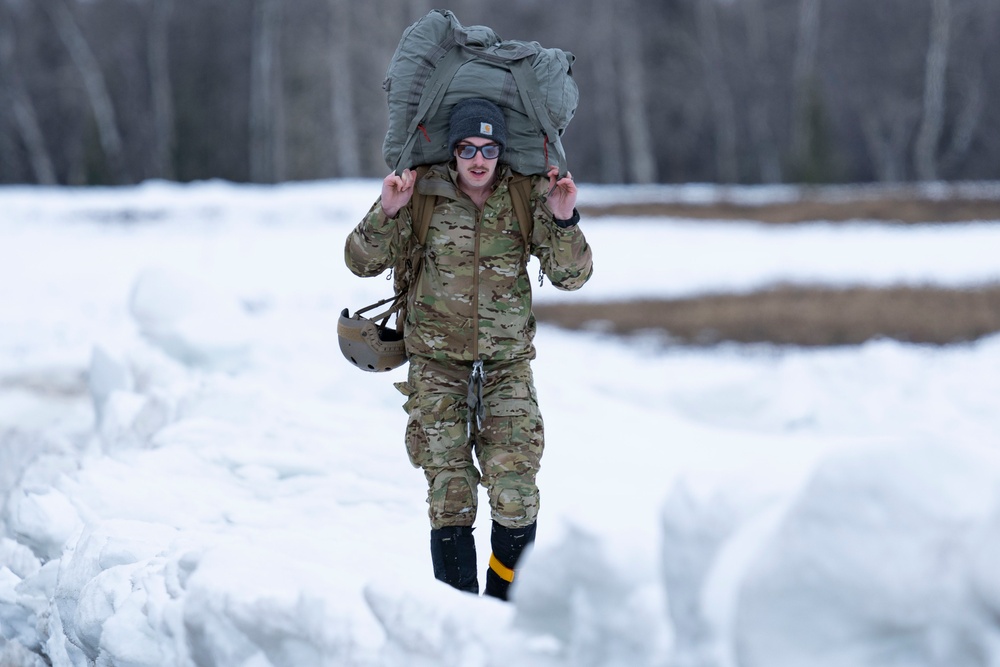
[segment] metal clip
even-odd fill
[[[480,360],[474,362],[471,370],[468,387],[467,400],[469,408],[469,413],[467,425],[467,435],[471,438],[473,414],[475,418],[477,433],[482,427],[482,422],[485,417],[485,406],[482,399],[482,393],[485,377],[483,362]]]

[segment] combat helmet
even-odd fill
[[[342,352],[347,360],[362,370],[373,372],[383,372],[392,370],[404,364],[407,359],[402,333],[386,326],[388,318],[386,315],[380,322],[360,315],[369,308],[357,311],[352,317],[346,307],[340,314],[337,329],[339,344]]]

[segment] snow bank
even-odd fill
[[[983,542],[992,540],[999,509],[1000,472],[995,453],[985,454],[949,443],[912,445],[835,456],[824,462],[792,505],[773,538],[764,545],[741,586],[734,640],[741,665],[779,667],[807,664],[825,667],[872,667],[886,665],[990,665],[1000,659],[1000,632],[992,609],[983,604],[982,588],[996,588],[996,568],[986,574],[980,567]]]
[[[993,453],[1000,377],[1000,337],[944,350],[881,341],[845,350],[666,350],[539,327],[536,381],[546,420],[548,447],[540,480],[545,506],[538,542],[526,557],[508,604],[458,593],[431,579],[422,474],[409,466],[402,445],[403,401],[390,385],[400,374],[361,374],[342,360],[334,340],[338,310],[386,296],[387,283],[349,277],[339,257],[346,232],[369,203],[374,184],[252,190],[207,183],[182,191],[162,183],[119,191],[0,191],[15,216],[0,222],[0,421],[0,665],[363,666],[475,665],[740,667],[998,664],[1000,585],[994,566],[1000,556],[1000,468]],[[640,282],[659,294],[724,286],[741,289],[773,275],[786,253],[802,259],[785,276],[878,282],[910,275],[972,283],[996,275],[994,230],[986,225],[871,233],[860,228],[811,226],[789,234],[738,226],[636,225],[607,219],[587,228],[597,256],[595,295],[636,296]],[[637,270],[634,239],[641,236],[660,259]],[[480,523],[481,571],[489,555]],[[543,287],[542,298],[573,298]]]
[[[313,512],[300,524],[318,526],[347,498],[336,491],[320,497],[303,495],[302,476],[316,475],[310,490],[348,480],[359,468],[331,478],[317,461],[319,441],[306,432],[316,425],[265,390],[231,379],[210,376],[148,351],[117,356],[99,348],[92,357],[91,392],[101,418],[90,453],[49,443],[9,488],[4,511],[9,536],[0,541],[0,610],[4,659],[28,664],[42,653],[58,667],[93,665],[491,665],[748,667],[902,665],[987,665],[999,658],[1000,636],[991,620],[1000,606],[1000,586],[991,557],[1000,552],[998,535],[1000,463],[986,452],[954,444],[908,443],[845,450],[826,456],[797,491],[770,496],[727,488],[706,496],[680,482],[665,498],[658,524],[644,527],[660,534],[660,575],[630,566],[608,548],[607,537],[569,524],[528,552],[510,605],[461,594],[430,580],[428,567],[411,568],[407,558],[376,556],[377,568],[358,565],[387,544],[410,553],[420,542],[409,535],[379,543],[363,531],[352,533],[350,547],[280,530],[292,508]],[[269,443],[298,443],[300,452],[268,453],[255,429],[269,430]],[[392,514],[383,507],[361,512],[375,533]],[[154,420],[137,418],[157,395],[165,406]],[[381,492],[352,494],[353,502],[385,502]]]
[[[253,327],[250,316],[235,301],[212,289],[211,285],[174,271],[163,269],[145,269],[136,280],[130,299],[130,311],[143,335],[169,355],[186,364],[234,372],[247,365],[251,344],[248,332]]]

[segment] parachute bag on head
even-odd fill
[[[502,159],[521,175],[546,174],[553,163],[565,175],[567,159],[560,139],[576,111],[580,93],[572,76],[573,53],[558,49],[544,48],[536,42],[501,40],[493,30],[484,26],[462,26],[450,10],[435,10],[406,29],[390,63],[383,86],[388,97],[389,125],[382,152],[387,165],[400,174],[404,169],[448,162],[452,158],[448,149],[449,119],[453,106],[466,98],[486,98],[504,111],[507,141]],[[394,295],[351,314],[344,308],[338,322],[338,338],[343,355],[354,365],[366,371],[385,372],[402,366],[407,360],[402,332],[409,288],[420,272],[422,243],[433,210],[433,196],[413,196],[415,230],[410,249],[394,268]],[[531,239],[530,186],[528,179],[514,179],[511,183],[515,211],[524,239]],[[367,318],[361,314],[391,302],[390,308],[382,314]],[[396,329],[386,326],[391,315],[396,315]]]
[[[573,54],[560,49],[544,48],[537,42],[503,40],[487,26],[463,26],[450,10],[434,10],[409,27],[404,33],[389,65],[383,86],[388,98],[389,125],[383,146],[383,155],[388,167],[400,173],[406,168],[448,162],[451,158],[448,148],[448,122],[452,107],[463,99],[479,97],[492,101],[504,111],[508,137],[503,159],[515,171],[526,175],[545,174],[552,164],[558,165],[561,174],[566,173],[566,159],[561,137],[575,113],[579,98],[578,88],[572,77]]]

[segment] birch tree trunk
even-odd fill
[[[768,70],[767,59],[768,47],[766,21],[761,0],[741,0],[746,26],[750,66],[757,84],[751,88],[748,115],[749,127],[760,174],[761,181],[765,183],[780,183],[783,177],[780,154],[774,132],[771,126],[768,101],[773,95],[773,74]]]
[[[725,77],[724,57],[715,4],[716,0],[696,0],[696,12],[697,30],[702,48],[702,55],[707,89],[713,119],[715,142],[714,148],[717,179],[722,182],[731,183],[738,181],[739,169],[737,157],[737,125],[732,93]]]
[[[112,180],[117,183],[127,182],[125,166],[123,143],[115,111],[105,79],[97,60],[86,39],[69,5],[69,0],[39,0],[39,4],[52,22],[80,75],[96,124],[102,149],[104,153]]]
[[[989,110],[996,107],[989,101],[989,93],[997,88],[988,80],[984,65],[995,61],[995,27],[1000,25],[1000,9],[993,0],[974,0],[970,2],[958,2],[952,6],[951,32],[954,36],[950,41],[956,48],[960,44],[966,47],[966,56],[951,69],[950,78],[957,92],[947,98],[955,117],[949,128],[949,140],[938,161],[939,170],[957,170],[965,159],[983,148],[983,135],[977,134],[980,124],[989,119]],[[980,28],[973,31],[972,26]]]
[[[156,177],[172,180],[175,176],[173,165],[173,151],[175,146],[174,107],[169,65],[169,25],[173,10],[174,0],[149,0],[149,41],[147,55],[150,78],[153,117],[154,147],[151,172]]]
[[[791,152],[793,165],[800,170],[806,167],[810,161],[810,151],[815,142],[812,119],[813,107],[815,100],[817,80],[816,76],[818,48],[820,37],[820,14],[821,0],[800,0],[796,51],[793,67],[793,96]]]
[[[280,47],[281,0],[254,0],[253,7],[249,127],[250,139],[249,161],[250,165],[250,178],[253,182],[270,183],[281,181],[285,175],[284,124]]]
[[[331,23],[330,72],[332,84],[331,106],[336,170],[339,177],[355,177],[361,175],[361,161],[359,144],[360,136],[355,114],[354,78],[352,74],[351,59],[351,48],[354,34],[351,9],[352,0],[329,0]]]
[[[907,140],[913,128],[913,123],[905,121],[902,113],[895,117],[888,115],[881,119],[877,116],[867,114],[861,109],[862,120],[861,125],[863,134],[878,180],[882,182],[899,182],[904,180],[905,170]]]
[[[944,125],[946,76],[951,30],[951,0],[931,0],[932,11],[931,16],[929,43],[926,60],[923,101],[923,117],[914,150],[914,163],[917,177],[922,180],[936,180],[938,176],[938,148]]]
[[[591,11],[593,31],[591,39],[596,46],[594,52],[602,55],[593,62],[593,74],[596,79],[596,94],[593,100],[598,124],[596,136],[600,157],[599,173],[601,181],[607,183],[622,183],[625,179],[625,171],[622,158],[623,150],[621,136],[621,116],[619,104],[617,80],[618,76],[614,60],[616,52],[613,35],[605,27],[613,25],[618,18],[611,3],[604,0],[595,0],[592,4]]]
[[[12,13],[7,10],[6,2],[0,2],[0,93],[6,91],[15,127],[27,152],[36,183],[43,185],[57,185],[57,179],[52,160],[46,146],[43,134],[33,105],[20,73],[14,62],[16,47]]]
[[[966,71],[965,76],[968,80],[960,102],[957,117],[952,128],[951,137],[947,147],[939,162],[940,166],[944,169],[956,166],[967,155],[973,143],[979,123],[986,105],[983,91],[985,84],[982,78],[981,67],[972,67]]]
[[[657,179],[657,167],[647,108],[647,79],[643,55],[642,32],[634,0],[620,0],[620,18],[609,25],[617,27],[617,50],[619,55],[620,71],[619,79],[622,99],[621,118],[630,182],[642,184],[655,183]]]

